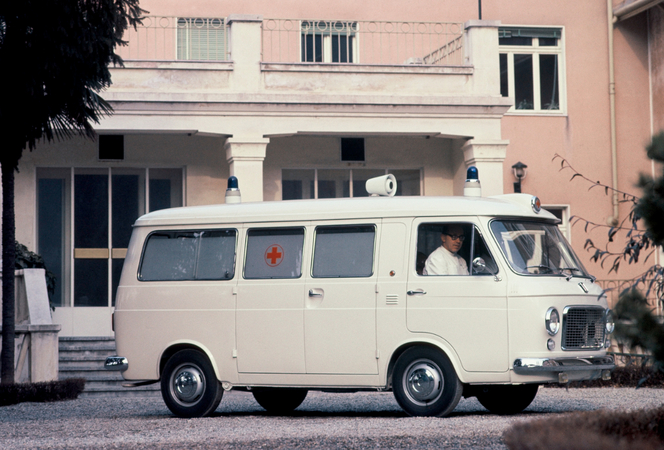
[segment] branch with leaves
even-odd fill
[[[652,241],[649,231],[638,227],[641,217],[637,209],[641,199],[633,194],[619,190],[613,187],[591,179],[578,171],[561,155],[555,154],[552,161],[560,160],[560,171],[566,170],[572,172],[571,181],[577,178],[584,180],[589,184],[588,190],[599,188],[604,190],[605,195],[615,194],[620,197],[619,202],[632,204],[629,213],[621,219],[617,226],[613,226],[595,223],[579,216],[571,216],[570,221],[572,226],[580,223],[584,224],[584,233],[600,228],[607,228],[608,242],[604,248],[600,248],[589,237],[584,244],[584,249],[593,253],[590,259],[594,262],[599,262],[603,269],[606,263],[610,262],[611,266],[608,273],[617,272],[623,260],[630,264],[638,263],[643,251],[651,250],[642,261],[646,263],[657,247]],[[621,251],[609,251],[609,246],[613,241],[619,231],[626,231],[626,243]]]
[[[642,262],[647,262],[649,258],[664,242],[664,169],[656,179],[642,173],[639,178],[638,185],[642,193],[641,197],[615,189],[598,181],[594,181],[580,173],[564,158],[556,154],[552,160],[560,160],[561,169],[573,172],[570,181],[579,178],[586,181],[590,185],[588,189],[603,188],[605,195],[617,195],[621,198],[620,202],[631,204],[629,214],[620,221],[618,226],[601,225],[579,217],[572,217],[572,226],[578,223],[585,223],[584,229],[586,233],[597,228],[607,227],[608,242],[604,248],[598,248],[591,239],[587,239],[583,249],[592,252],[591,261],[600,262],[603,268],[606,262],[612,264],[609,273],[618,271],[621,263],[636,264],[644,252],[649,250]],[[654,367],[664,371],[664,326],[660,317],[656,315],[647,299],[652,295],[656,296],[660,304],[664,304],[664,267],[658,264],[653,264],[640,275],[632,279],[628,287],[620,292],[620,299],[615,308],[617,323],[616,329],[617,337],[632,348],[638,347],[650,353],[654,361]],[[653,138],[651,143],[646,149],[649,158],[660,163],[664,163],[664,131]],[[625,242],[621,251],[609,251],[609,244],[616,240],[620,231],[625,231]]]

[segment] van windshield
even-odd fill
[[[491,224],[491,229],[500,246],[503,253],[514,270],[518,273],[530,275],[554,275],[590,277],[586,270],[561,233],[556,225],[535,222],[504,220],[494,220]]]

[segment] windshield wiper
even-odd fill
[[[563,268],[562,268],[557,269],[561,272],[566,270],[570,271],[570,275],[566,275],[567,282],[568,281],[573,277],[572,272],[582,272],[580,269],[572,267],[565,267]]]

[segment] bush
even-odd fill
[[[70,379],[44,382],[30,383],[0,384],[0,406],[5,406],[25,402],[46,402],[76,399],[83,390],[85,386],[85,379],[81,378],[72,378]]]
[[[658,370],[653,369],[652,366],[646,365],[633,365],[622,366],[616,367],[612,373],[611,380],[604,381],[600,379],[589,381],[576,381],[565,384],[547,384],[543,387],[562,388],[592,388],[605,387],[609,388],[624,387],[631,387],[635,388],[639,387],[660,388],[664,388],[664,373]]]
[[[556,417],[515,424],[504,433],[505,445],[511,450],[571,450],[575,449],[592,450],[625,450],[632,449],[647,450],[662,449],[664,442],[664,406],[654,409],[623,412],[607,411],[593,411],[569,414]]]

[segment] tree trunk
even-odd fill
[[[4,161],[1,167],[2,181],[2,297],[2,348],[0,358],[2,384],[14,384],[15,334],[15,287],[14,280],[15,258],[15,238],[14,193],[14,173],[17,162],[13,164],[9,161]]]

